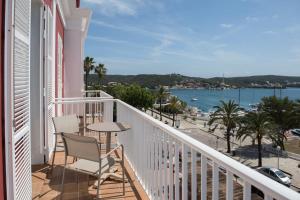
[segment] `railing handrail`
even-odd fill
[[[85,91],[81,91],[86,95],[88,93],[99,93],[101,97],[101,94],[106,95],[103,97],[108,97],[113,98],[113,96],[111,96],[111,95],[107,93],[102,90],[83,90]]]
[[[155,119],[147,114],[128,104],[116,98],[115,101],[127,107],[133,111],[137,113],[142,117],[147,120],[153,125],[159,128],[166,133],[197,151],[204,155],[208,158],[213,160],[221,166],[227,169],[244,180],[247,180],[247,182],[261,190],[266,192],[276,199],[299,199],[300,195],[296,192],[267,177],[235,160],[221,153],[210,147],[179,131],[174,128],[167,125],[162,122]]]
[[[113,98],[103,97],[78,97],[74,98],[56,98],[52,103],[52,104],[56,104],[71,103],[94,103],[101,102],[114,101],[114,99]]]

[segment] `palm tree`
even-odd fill
[[[158,91],[157,96],[157,97],[159,101],[160,107],[159,112],[160,110],[160,121],[162,121],[162,102],[167,96],[166,89],[165,91],[164,87],[161,86]]]
[[[240,129],[238,131],[237,135],[237,139],[244,141],[249,136],[252,140],[253,138],[257,141],[258,155],[258,166],[261,167],[262,165],[262,140],[265,136],[269,138],[274,139],[274,127],[275,127],[271,120],[266,113],[262,112],[252,112],[250,113],[249,113],[243,117]]]
[[[101,80],[103,79],[107,72],[107,68],[106,70],[105,65],[100,63],[101,64],[97,64],[99,65],[95,68],[95,72],[98,74],[99,82],[99,87],[101,84]]]
[[[91,70],[92,71],[94,69],[94,65],[95,63],[94,58],[90,57],[86,56],[88,57],[85,57],[84,62],[85,79],[85,87],[87,91],[88,87],[88,76]]]
[[[179,110],[181,110],[183,107],[181,102],[176,96],[172,96],[170,100],[170,102],[169,107],[173,115],[173,123],[172,125],[174,128],[175,124],[175,116]]]
[[[211,125],[215,122],[221,122],[225,127],[226,125],[226,130],[225,134],[227,142],[227,153],[231,153],[231,149],[230,140],[233,129],[237,127],[240,121],[240,117],[239,117],[238,113],[241,109],[238,104],[235,103],[235,101],[231,100],[228,102],[220,101],[220,104],[221,105],[213,107],[217,110],[211,115],[211,118],[208,124]]]
[[[267,113],[267,114],[273,121],[277,126],[278,139],[276,145],[280,146],[282,150],[285,150],[284,143],[284,136],[286,132],[287,131],[293,128],[296,128],[298,124],[297,122],[296,103],[288,99],[288,97],[281,99],[280,99],[275,96],[270,96],[272,97],[267,97],[263,98],[260,107],[261,110]]]

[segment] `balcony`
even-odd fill
[[[114,121],[125,122],[131,125],[131,129],[122,134],[117,135],[114,139],[115,144],[123,144],[125,148],[126,166],[126,175],[129,181],[126,185],[126,196],[118,196],[122,189],[117,182],[109,180],[100,186],[101,190],[100,193],[104,199],[177,199],[242,199],[246,200],[255,199],[278,199],[282,200],[293,199],[300,199],[300,195],[286,187],[270,179],[250,168],[234,160],[198,141],[175,129],[155,119],[143,112],[117,99],[114,99],[105,93],[101,93],[100,97],[70,98],[56,100],[54,106],[60,115],[73,114],[77,114],[81,120],[82,127],[86,127],[88,124],[99,121]],[[44,196],[50,195],[49,198],[58,197],[60,192],[59,188],[62,159],[63,153],[59,153],[59,157],[53,175],[47,174],[46,166],[34,166],[38,169],[33,172],[33,180],[40,179],[45,180],[43,187],[49,189],[42,192],[35,191],[40,198]],[[79,187],[71,184],[76,184],[76,180],[70,171],[69,178],[69,187],[67,199],[72,197],[94,197],[96,191],[87,186],[86,178],[82,177],[79,178]],[[86,135],[94,136],[93,134],[83,129]],[[49,145],[52,145],[51,134],[49,134]]]

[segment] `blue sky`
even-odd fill
[[[159,74],[178,73],[186,75],[205,77],[220,76],[224,73],[226,77],[235,76],[242,76],[268,74],[287,75],[300,75],[300,0],[294,0],[82,0],[82,7],[90,7],[93,12],[85,47],[85,55],[94,57],[97,62],[105,63],[109,74],[144,74],[155,73]]]

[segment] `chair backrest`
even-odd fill
[[[56,133],[78,133],[79,131],[79,123],[78,119],[76,115],[64,115],[66,116],[54,117],[52,118]]]
[[[98,162],[100,161],[101,152],[100,151],[100,147],[96,139],[91,137],[84,136],[80,136],[73,134],[66,133],[62,133],[62,138],[65,146],[65,150],[66,156],[71,156],[79,158],[93,161]]]

